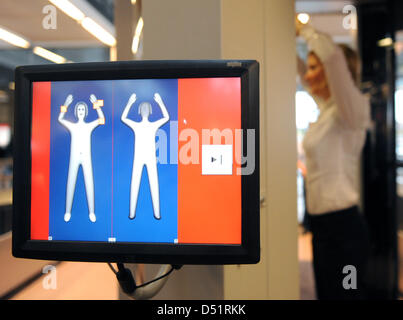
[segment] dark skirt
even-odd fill
[[[359,212],[358,206],[356,206],[342,210],[319,215],[309,215],[310,225],[311,231],[313,236],[312,240],[313,250],[313,263],[316,286],[316,292],[318,300],[336,300],[367,299],[366,293],[365,282],[370,249],[368,230],[365,220]]]

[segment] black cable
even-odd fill
[[[111,263],[107,263],[109,267],[116,276],[117,272],[114,268]]]
[[[144,283],[138,286],[136,286],[136,289],[139,288],[143,287],[150,284],[163,278],[169,275],[174,269],[174,268],[172,265],[171,268],[168,272],[163,275],[161,275],[161,276],[150,281]]]
[[[162,279],[166,277],[171,274],[173,270],[177,270],[181,268],[181,265],[171,265],[171,269],[163,275],[159,277],[149,281],[137,286],[130,270],[124,267],[123,263],[117,263],[118,270],[117,272],[110,262],[108,265],[113,272],[116,276],[119,283],[123,291],[128,294],[131,294],[138,288],[144,287],[152,283]]]
[[[122,264],[124,263],[117,263],[118,270],[123,272],[125,269],[124,265]]]
[[[132,294],[137,288],[135,281],[130,270],[124,267],[125,266],[121,263],[117,263],[118,271],[116,274],[117,279],[123,291],[127,294]]]

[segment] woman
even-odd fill
[[[311,26],[301,24],[297,19],[296,26],[297,35],[304,37],[310,49],[305,67],[300,60],[298,67],[302,82],[318,104],[320,114],[316,122],[311,124],[304,138],[303,146],[306,158],[306,203],[313,239],[313,261],[317,295],[318,299],[362,299],[366,297],[362,280],[364,276],[369,252],[369,239],[367,229],[358,207],[359,199],[359,162],[362,149],[365,141],[366,131],[370,124],[369,101],[356,86],[358,75],[358,58],[350,48],[335,45],[329,37],[314,30]]]

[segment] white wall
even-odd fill
[[[143,37],[143,59],[220,59],[220,0],[206,0],[200,1],[190,0],[147,0],[142,2],[142,8],[144,24]]]
[[[228,59],[239,58],[257,59],[260,63],[260,81],[261,167],[261,196],[266,199],[265,204],[261,209],[261,262],[255,266],[227,266],[224,270],[224,297],[230,299],[299,299],[299,282],[297,248],[297,230],[296,153],[295,97],[296,83],[296,60],[294,10],[294,0],[250,0],[246,2],[241,0],[222,0],[222,28],[221,37],[222,58]]]

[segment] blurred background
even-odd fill
[[[362,204],[370,227],[372,252],[369,284],[373,298],[398,299],[403,295],[403,18],[403,2],[395,0],[330,1],[280,0],[33,0],[0,0],[0,299],[124,299],[113,274],[106,264],[40,261],[15,259],[11,255],[14,88],[14,70],[16,66],[61,63],[72,63],[151,59],[257,59],[261,66],[261,136],[269,139],[261,139],[262,247],[262,262],[255,267],[186,266],[172,276],[156,299],[225,299],[229,298],[252,299],[315,299],[309,229],[304,226],[305,203],[301,170],[295,171],[295,160],[304,160],[301,143],[310,122],[314,122],[318,116],[316,104],[296,79],[295,53],[305,58],[308,51],[304,42],[294,36],[294,14],[305,13],[314,28],[330,35],[335,42],[349,45],[360,53],[362,64],[361,90],[371,97],[372,128],[368,134],[362,161]],[[43,282],[47,274],[42,270],[45,265],[55,265],[57,272],[57,290],[44,289]],[[146,276],[151,278],[159,266],[146,265]],[[284,171],[278,171],[274,160],[284,164]],[[283,137],[278,141],[270,140],[275,135]],[[279,183],[284,187],[276,188],[270,183]],[[281,128],[272,122],[275,117]],[[292,190],[285,195],[280,190]]]

